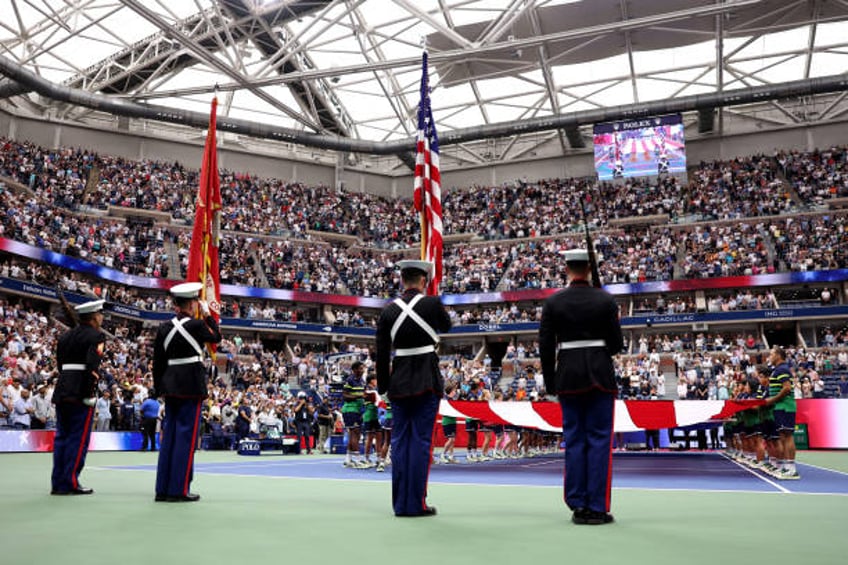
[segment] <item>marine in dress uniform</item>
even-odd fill
[[[546,392],[558,395],[562,411],[565,446],[565,503],[574,511],[572,522],[579,524],[602,524],[614,521],[610,511],[610,496],[614,403],[617,390],[612,356],[624,349],[616,302],[608,293],[589,284],[589,256],[585,249],[566,251],[565,258],[569,281],[568,287],[548,298],[543,307],[539,333],[540,353]]]
[[[376,339],[378,393],[387,395],[391,402],[393,417],[391,442],[392,464],[392,499],[395,516],[427,516],[436,514],[436,508],[426,504],[427,483],[432,452],[432,434],[444,386],[439,367],[439,360],[436,350],[439,340],[438,333],[448,332],[451,327],[450,319],[439,298],[423,294],[434,264],[424,261],[403,260],[399,262],[404,292],[383,310],[378,321]]]
[[[193,477],[193,460],[200,422],[202,400],[207,397],[207,371],[203,363],[204,343],[220,343],[221,336],[217,322],[210,314],[207,303],[198,300],[201,283],[184,283],[170,288],[176,307],[176,316],[160,325],[154,343],[154,357],[153,374],[155,391],[165,398],[165,415],[162,425],[156,482],[155,501],[178,502],[190,502],[199,500],[199,495],[191,493],[189,488]],[[194,317],[198,310],[203,314],[202,320]]]
[[[91,436],[99,366],[105,351],[106,336],[100,329],[103,318],[102,311],[104,300],[95,300],[76,306],[75,310],[81,322],[60,337],[57,346],[57,365],[59,375],[52,399],[56,407],[56,431],[54,439],[52,482],[51,495],[85,495],[93,493],[93,489],[79,485],[79,476],[84,466]]]

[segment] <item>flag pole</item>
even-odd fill
[[[428,65],[428,54],[425,42],[422,37],[422,75],[420,85],[420,98],[418,116],[414,187],[414,207],[418,211],[421,231],[421,260],[433,262],[433,275],[428,284],[427,294],[437,294],[442,274],[442,228],[441,181],[439,169],[439,151],[438,138],[431,108]]]
[[[419,217],[421,232],[421,237],[420,260],[427,260],[427,253],[428,245],[426,211],[426,204],[422,201],[421,209],[419,213]],[[426,38],[422,36],[422,57],[424,62],[423,67],[421,90],[420,94],[422,99],[419,103],[418,113],[422,112],[422,104],[425,93],[429,87],[427,59],[427,51]],[[422,186],[422,197],[425,193]],[[426,167],[426,162],[421,165]]]
[[[425,217],[423,212],[420,212],[419,217],[420,217],[421,235],[421,239],[420,260],[426,260],[427,239],[426,234],[426,222]]]
[[[207,279],[209,275],[209,242],[210,234],[209,230],[211,221],[211,191],[207,190],[205,195],[207,201],[203,203],[205,212],[205,218],[203,224],[203,231],[201,244],[202,256],[200,275],[201,289],[201,299],[208,302],[209,298],[208,296]],[[217,96],[217,84],[215,92],[213,96],[211,113],[216,113],[217,105],[218,101]],[[215,132],[207,130],[207,145],[211,138],[215,136]],[[217,147],[212,147],[215,152]],[[207,174],[212,174],[211,171]]]

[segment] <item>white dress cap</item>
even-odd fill
[[[566,263],[571,262],[588,262],[589,258],[588,251],[584,249],[578,249],[571,249],[564,252],[564,256]]]
[[[174,297],[190,299],[199,297],[199,293],[203,286],[201,282],[187,282],[171,287],[170,292]]]
[[[428,279],[432,279],[434,269],[434,265],[432,262],[421,260],[402,260],[397,262],[398,268],[402,270],[411,269],[415,269],[423,272],[427,275]]]
[[[75,306],[75,311],[79,314],[86,314],[98,312],[102,310],[105,300],[101,299],[91,301]]]

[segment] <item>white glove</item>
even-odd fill
[[[96,397],[89,397],[91,398],[87,398],[83,399],[83,404],[87,406],[91,407],[95,406],[97,400]]]
[[[210,315],[210,308],[208,302],[204,300],[199,300],[198,302],[200,309],[200,310],[204,317]]]

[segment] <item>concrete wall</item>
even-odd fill
[[[4,112],[0,111],[0,136],[5,137],[9,137],[9,130],[11,119],[12,119],[10,115]]]
[[[395,185],[393,177],[360,170],[345,169],[341,174],[340,179],[343,185],[348,191],[362,193],[368,193],[391,197],[393,194],[393,188]]]
[[[471,186],[475,184],[486,185],[496,185],[512,182],[516,180],[533,180],[545,178],[581,177],[595,174],[591,152],[582,152],[578,154],[572,154],[562,157],[508,162],[458,170],[442,171],[442,185],[446,188]]]
[[[19,140],[24,140],[47,147],[54,147],[54,141],[56,137],[56,132],[59,126],[47,122],[15,117],[10,118],[8,132],[4,132],[4,135]]]
[[[171,140],[160,137],[112,131],[9,115],[0,110],[0,135],[33,142],[47,147],[74,146],[134,159],[151,159],[181,162],[191,168],[199,168],[204,140],[200,131],[194,139]],[[369,171],[362,166],[340,170],[338,177],[335,165],[309,160],[309,151],[303,151],[300,159],[271,154],[286,152],[278,146],[269,144],[267,152],[262,150],[262,140],[252,140],[243,147],[222,137],[223,141],[219,148],[219,163],[222,168],[256,174],[260,176],[334,186],[338,180],[350,191],[372,193],[391,197],[411,195],[413,174],[400,167],[391,175]],[[764,129],[763,123],[734,114],[725,118],[725,128],[740,133],[691,137],[687,142],[687,155],[690,165],[704,160],[725,159],[759,153],[772,154],[776,148],[813,149],[848,143],[848,120],[823,124]],[[588,176],[594,174],[592,150],[566,155],[442,170],[442,185],[447,190],[478,185],[496,185],[522,180]],[[296,147],[287,153],[296,154]]]

